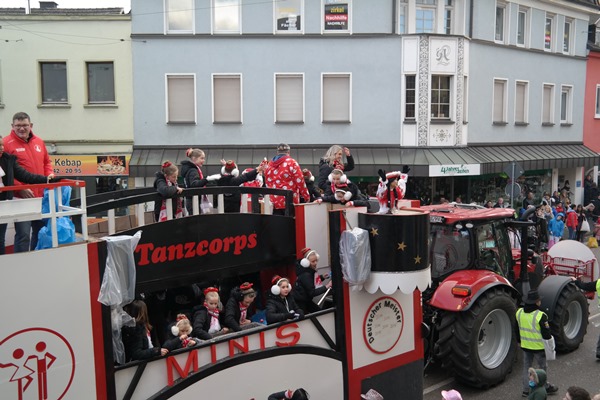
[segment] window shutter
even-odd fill
[[[323,76],[323,122],[350,122],[350,77],[337,75],[338,76]]]
[[[168,122],[175,123],[179,122],[190,123],[195,123],[195,108],[194,85],[194,76],[168,76],[167,79]]]
[[[229,123],[241,123],[241,82],[239,74],[238,76],[228,75],[230,76],[214,76],[214,122]]]
[[[278,75],[276,78],[276,122],[303,122],[303,77],[300,75]]]

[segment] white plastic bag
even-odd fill
[[[362,285],[369,277],[371,269],[371,256],[369,238],[369,234],[367,230],[356,227],[354,229],[342,232],[340,239],[340,261],[344,278],[351,286]]]
[[[555,343],[554,337],[550,337],[552,338],[548,340],[543,339],[544,347],[547,362],[548,361],[555,360],[556,358]]]

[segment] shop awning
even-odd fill
[[[541,144],[502,145],[498,146],[482,145],[474,145],[466,147],[438,148],[406,148],[383,146],[357,146],[351,147],[356,166],[350,175],[359,176],[377,176],[377,170],[381,168],[387,171],[398,170],[404,165],[411,166],[411,176],[429,177],[429,166],[479,165],[481,174],[500,173],[512,161],[518,162],[526,171],[556,168],[584,167],[589,168],[599,164],[600,159],[598,154],[579,143],[548,143]],[[215,147],[205,146],[206,160],[205,167],[208,174],[220,172],[220,159],[234,159],[241,170],[258,165],[266,156],[268,160],[276,154],[273,146]],[[130,175],[135,176],[153,176],[164,160],[169,160],[177,164],[187,159],[184,148],[152,147],[135,146],[130,163]],[[314,174],[318,173],[319,160],[325,153],[329,146],[296,146],[292,145],[291,156],[295,158],[303,168],[309,168]]]

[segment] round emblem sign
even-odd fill
[[[402,333],[404,319],[401,305],[393,297],[382,297],[373,302],[367,310],[364,321],[363,328],[363,335],[365,343],[370,350],[375,353],[382,354],[391,350],[396,344],[400,338]]]

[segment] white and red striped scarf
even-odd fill
[[[187,216],[187,210],[183,206],[183,202],[181,197],[178,197],[176,203],[176,210],[173,211],[174,215],[173,214],[174,218],[181,218]],[[171,201],[171,199],[163,199],[162,202],[160,211],[159,216],[159,221],[161,222],[167,220],[167,212],[166,207],[167,201]],[[166,181],[168,186],[178,186],[167,179]]]
[[[217,309],[212,310],[209,308],[207,303],[205,301],[204,305],[207,309],[207,311],[211,318],[210,325],[208,332],[209,333],[215,333],[221,331],[221,326],[219,320],[219,310]]]

